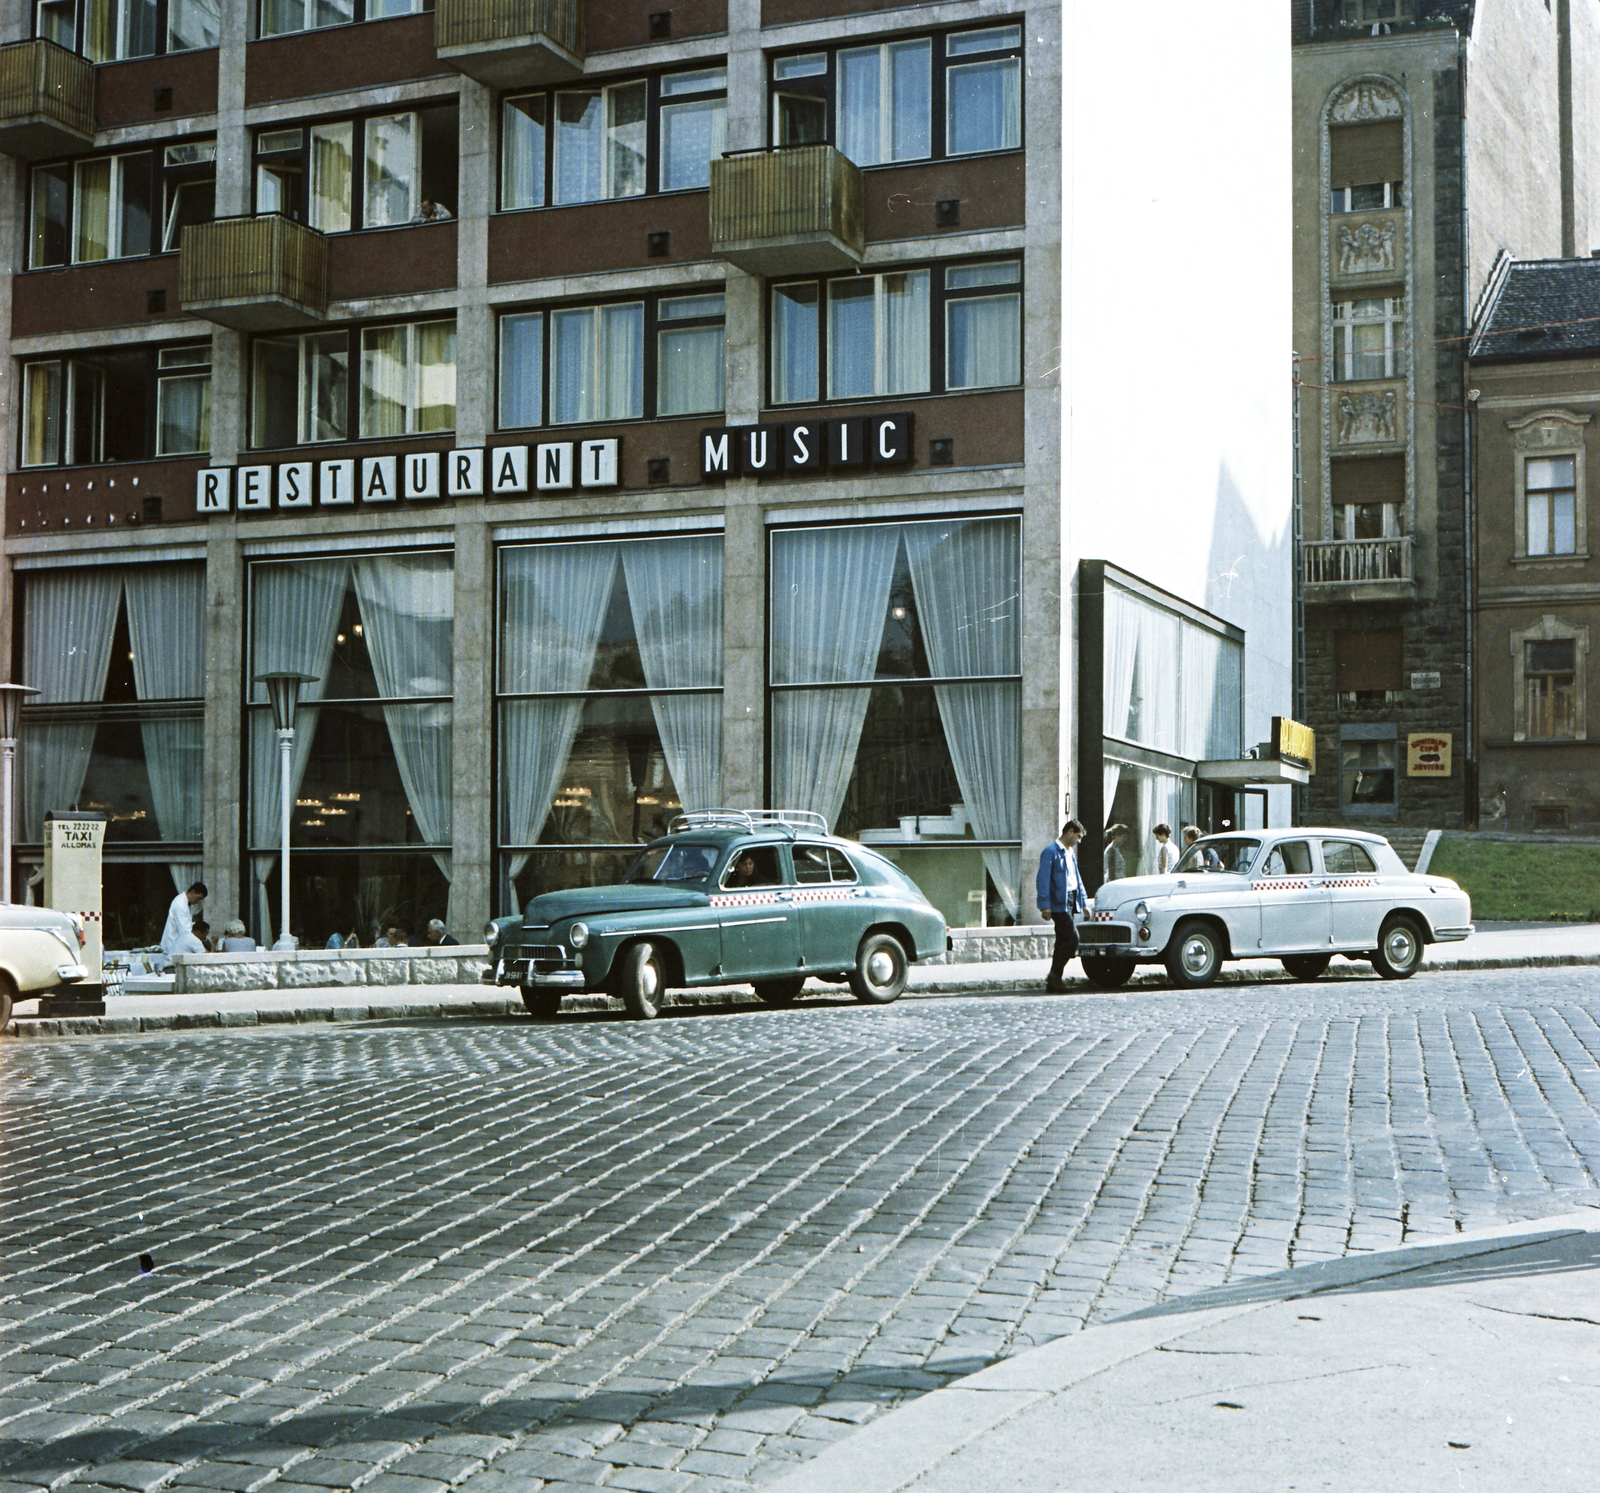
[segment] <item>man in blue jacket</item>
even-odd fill
[[[1070,818],[1063,826],[1058,839],[1046,847],[1041,855],[1036,884],[1036,902],[1041,914],[1049,918],[1055,929],[1053,959],[1045,987],[1048,992],[1063,992],[1066,988],[1062,977],[1067,962],[1076,955],[1078,942],[1073,917],[1086,911],[1087,897],[1076,861],[1075,848],[1083,834],[1083,826]]]

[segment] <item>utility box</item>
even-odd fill
[[[41,1004],[41,1014],[56,1016],[104,1014],[103,983],[103,896],[102,859],[107,820],[103,812],[47,811],[45,815],[43,903],[49,908],[75,914],[84,921],[85,941],[80,960],[90,972],[90,980]]]

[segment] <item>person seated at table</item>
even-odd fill
[[[449,934],[443,922],[436,918],[428,922],[425,933],[424,942],[425,946],[459,946],[459,942],[456,938]]]
[[[223,929],[223,935],[217,947],[218,952],[252,952],[258,948],[254,939],[248,935],[244,923],[237,918],[228,922]]]

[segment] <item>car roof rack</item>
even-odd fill
[[[802,831],[827,835],[829,831],[825,817],[816,812],[795,810],[744,810],[717,808],[683,813],[672,818],[667,829],[670,835],[716,828],[733,828],[752,833],[768,829],[787,829],[792,834]]]

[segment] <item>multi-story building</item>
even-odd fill
[[[1596,503],[1595,422],[1600,413],[1600,259],[1506,263],[1492,284],[1471,348],[1469,399],[1473,408],[1472,694],[1483,825],[1510,833],[1600,831],[1600,765],[1589,723],[1600,723],[1600,679],[1590,662],[1591,641],[1600,640],[1600,557],[1590,546],[1590,535],[1600,536],[1600,504]]]
[[[43,691],[26,712],[16,853],[25,879],[51,807],[107,811],[107,940],[142,942],[174,890],[202,871],[214,923],[237,908],[265,939],[278,925],[279,749],[263,674],[302,676],[291,759],[293,924],[305,939],[445,913],[463,933],[537,889],[612,877],[684,806],[808,808],[901,861],[958,926],[1032,919],[1030,864],[1069,808],[1093,820],[1238,822],[1244,753],[1289,706],[1288,24],[1241,48],[1235,31],[1181,8],[1135,47],[1124,17],[1043,0],[663,0],[663,7],[587,0],[44,0],[6,11],[0,78],[8,454],[3,612],[16,680]],[[1202,304],[1251,306],[1213,346],[1195,390],[1193,311]],[[1223,205],[1211,184],[1221,155],[1252,187]],[[1109,58],[1138,56],[1139,109]]]
[[[1465,339],[1475,307],[1502,257],[1570,256],[1600,245],[1600,123],[1595,90],[1600,8],[1579,0],[1299,0],[1294,4],[1295,336],[1301,360],[1300,451],[1306,719],[1317,729],[1321,770],[1310,787],[1311,818],[1446,827],[1476,820],[1479,776],[1468,711]]]

